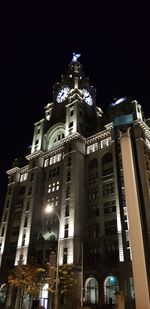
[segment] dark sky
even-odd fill
[[[150,11],[148,5],[135,3],[130,4],[126,1],[92,1],[88,2],[83,0],[77,1],[33,1],[24,1],[2,0],[0,10],[0,32],[0,62],[1,90],[0,94],[1,104],[1,113],[0,130],[1,134],[0,171],[0,207],[2,207],[6,185],[5,171],[11,167],[12,160],[23,153],[32,142],[33,124],[44,116],[44,107],[52,96],[52,85],[60,79],[61,74],[65,72],[67,66],[71,60],[73,51],[82,53],[80,61],[83,65],[85,73],[89,76],[91,83],[97,90],[97,103],[104,111],[114,97],[118,98],[125,95],[129,95],[140,102],[148,118],[150,115],[149,111],[150,93],[149,89],[150,77]]]

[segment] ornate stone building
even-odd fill
[[[26,264],[31,256],[35,257],[38,263],[48,260],[54,248],[58,248],[58,259],[59,265],[67,263],[76,265],[79,281],[76,296],[69,308],[73,308],[73,304],[108,304],[116,302],[116,292],[123,291],[127,308],[131,308],[134,301],[134,290],[132,270],[132,255],[130,241],[130,232],[128,218],[128,210],[126,200],[119,131],[115,121],[119,115],[132,115],[132,128],[131,137],[133,145],[133,158],[135,163],[136,179],[141,210],[141,221],[144,226],[143,235],[145,246],[149,245],[150,219],[150,121],[145,119],[141,107],[138,102],[129,98],[122,98],[109,106],[108,111],[104,114],[100,107],[96,106],[96,99],[95,90],[90,84],[82,69],[82,66],[75,55],[65,75],[61,77],[61,82],[54,85],[52,102],[45,107],[45,117],[34,124],[34,131],[31,152],[24,156],[24,161],[18,159],[13,162],[11,169],[7,171],[9,180],[0,230],[0,255],[1,275],[2,281],[6,280],[6,271],[21,263]],[[8,293],[7,300],[7,306],[16,301]],[[48,309],[48,295],[41,299],[44,305]],[[51,213],[46,212],[47,204],[53,208]],[[123,122],[123,126],[125,129],[127,124]],[[147,257],[149,252],[144,251]]]

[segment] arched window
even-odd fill
[[[98,160],[95,158],[93,159],[89,162],[88,168],[89,170],[97,167],[98,165]]]
[[[109,276],[105,279],[104,284],[105,301],[106,304],[115,304],[116,302],[116,292],[119,290],[118,281],[116,277],[112,275],[113,276]]]
[[[85,302],[88,304],[97,304],[98,302],[98,283],[96,279],[92,277],[90,278],[88,278],[85,283]]]
[[[43,287],[40,292],[40,304],[46,308],[47,309],[48,307],[48,284],[46,283]]]

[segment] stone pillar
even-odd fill
[[[116,309],[125,309],[125,296],[123,291],[119,291],[121,292],[117,292],[116,295]]]
[[[9,286],[6,299],[6,309],[10,307],[11,303],[12,293],[12,288],[13,287]]]

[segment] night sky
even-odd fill
[[[1,104],[1,113],[0,130],[1,134],[0,171],[0,207],[2,207],[7,178],[4,172],[11,168],[12,160],[24,153],[32,142],[33,124],[44,116],[44,107],[52,97],[53,84],[60,81],[60,77],[65,71],[72,58],[72,52],[77,52],[81,53],[80,61],[83,65],[84,71],[90,79],[91,84],[97,89],[97,103],[104,111],[114,98],[118,98],[125,95],[130,96],[137,100],[143,107],[146,117],[150,116],[149,108],[150,96],[149,86],[150,80],[150,11],[147,4],[140,5],[126,2],[106,1],[92,1],[88,2],[80,0],[80,3],[73,1],[33,1],[10,1],[1,1],[0,14],[1,31],[0,38],[0,60],[1,90],[0,94]]]

